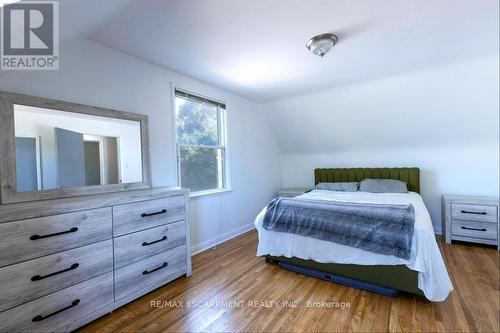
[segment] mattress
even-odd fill
[[[257,252],[258,256],[269,255],[274,256],[295,257],[306,260],[313,260],[320,263],[329,263],[367,265],[405,265],[410,269],[418,272],[418,287],[429,301],[444,301],[453,289],[450,279],[436,241],[430,215],[420,195],[414,192],[404,193],[371,193],[359,191],[355,192],[343,192],[319,190],[314,190],[299,197],[305,199],[361,203],[412,204],[415,209],[415,224],[410,258],[406,260],[392,255],[379,254],[348,246],[326,241],[289,233],[276,232],[264,229],[262,225],[265,207],[256,218],[255,223],[259,236],[259,242]]]

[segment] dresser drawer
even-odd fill
[[[119,299],[135,291],[148,287],[156,286],[158,287],[186,273],[186,246],[183,245],[178,247],[127,266],[115,270],[115,299]]]
[[[484,205],[467,204],[451,203],[451,214],[453,219],[457,219],[466,220],[487,222],[496,223],[497,221],[498,215],[496,206]]]
[[[105,274],[30,302],[0,313],[0,331],[53,331],[60,327],[69,323],[113,302],[113,273],[107,273]]]
[[[2,237],[0,244],[0,267],[35,258],[55,253],[112,238],[112,223],[111,208],[98,209],[78,212],[4,223],[0,223],[0,234]]]
[[[185,196],[174,196],[176,197],[165,198],[115,206],[113,208],[113,233],[115,237],[126,234],[131,233],[150,228],[185,219]]]
[[[452,235],[463,236],[467,237],[476,238],[496,240],[497,238],[497,226],[496,224],[472,221],[452,220]]]
[[[114,239],[114,257],[115,269],[132,263],[155,255],[186,243],[186,225],[185,221],[181,221],[157,227],[118,237]]]
[[[0,268],[0,312],[4,310],[65,288],[113,270],[113,257],[112,240],[109,240],[74,249],[9,266]]]

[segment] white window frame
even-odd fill
[[[199,191],[190,192],[190,197],[198,197],[223,193],[232,191],[229,163],[230,159],[228,139],[228,107],[226,103],[210,97],[205,96],[202,94],[179,87],[172,83],[171,86],[172,110],[172,118],[174,146],[174,150],[173,152],[177,177],[177,186],[181,187],[181,170],[180,147],[184,146],[205,147],[202,145],[179,144],[177,136],[176,95],[175,91],[180,91],[205,99],[226,105],[223,110],[218,109],[218,127],[219,145],[215,146],[205,146],[211,148],[221,148],[223,151],[222,162],[222,177],[220,181],[223,183],[221,188]]]

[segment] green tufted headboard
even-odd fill
[[[321,182],[358,182],[366,178],[383,179],[394,179],[406,182],[409,191],[420,193],[420,169],[416,167],[401,167],[399,168],[318,168],[314,170],[315,181],[315,185]]]

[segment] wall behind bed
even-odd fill
[[[269,103],[263,106],[281,146],[283,186],[313,186],[313,170],[317,167],[387,167],[416,166],[421,167],[421,193],[430,212],[436,232],[441,233],[441,194],[459,194],[499,196],[499,81],[498,53],[484,55],[434,67],[404,73],[391,77],[347,85],[322,91],[287,98]]]

